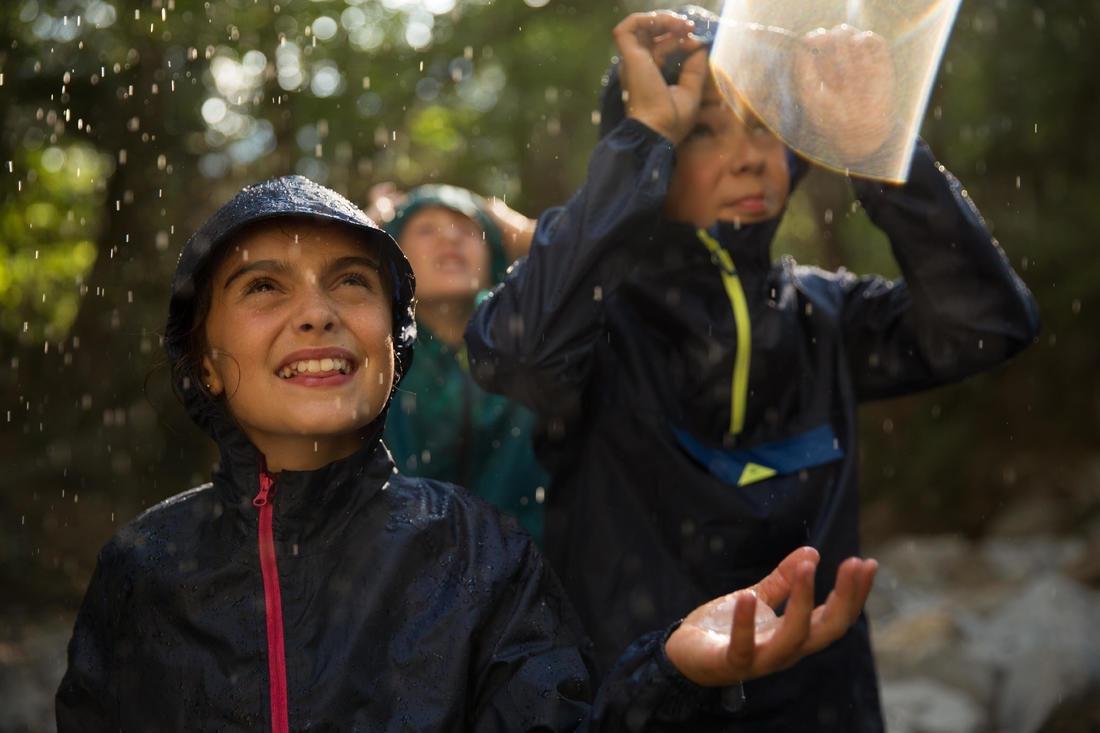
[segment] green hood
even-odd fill
[[[507,258],[504,251],[502,233],[490,216],[486,213],[487,209],[484,199],[471,191],[455,186],[440,184],[427,184],[412,189],[396,210],[394,218],[384,225],[386,232],[400,243],[400,234],[408,220],[420,209],[431,206],[439,206],[459,213],[475,221],[482,229],[490,249],[491,259],[491,279],[493,284],[500,283],[508,265]]]

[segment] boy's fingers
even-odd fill
[[[659,66],[672,51],[680,49],[683,43],[688,42],[692,24],[682,17],[666,11],[648,13],[640,13],[629,16],[614,29],[613,38],[626,67],[645,65],[651,62]]]
[[[806,546],[794,550],[783,559],[774,571],[754,586],[761,600],[774,608],[784,601],[790,593],[792,583],[799,567],[804,562],[810,562],[816,566],[819,560],[819,553],[812,547]]]
[[[877,565],[874,560],[866,561],[855,558],[849,558],[839,567],[835,588],[829,595],[824,605],[815,610],[810,636],[806,645],[808,651],[818,651],[844,635],[860,614],[870,591]]]
[[[670,56],[675,53],[690,52],[701,46],[699,41],[687,35],[667,34],[658,39],[652,50],[652,55],[658,67],[663,67]]]
[[[708,56],[701,47],[697,47],[682,64],[678,85],[688,91],[694,98],[701,99],[708,71]]]
[[[844,619],[846,625],[852,624],[859,616],[870,592],[877,564],[874,560],[864,560],[854,557],[846,560],[841,565],[837,580],[836,591],[845,604],[844,609],[846,613]]]
[[[677,14],[667,11],[657,11],[653,12],[631,14],[617,25],[613,31],[616,41],[627,36],[631,36],[639,43],[649,48],[653,46],[658,38],[666,34],[675,34],[686,35],[694,28],[692,22]]]
[[[755,654],[755,615],[757,600],[755,595],[751,593],[739,593],[736,598],[733,615],[729,645],[727,649],[727,662],[730,666],[730,672],[735,676],[741,677],[752,667]]]
[[[863,560],[859,569],[857,586],[859,595],[857,617],[865,604],[873,586],[874,578],[877,573],[878,563],[875,559]]]
[[[778,628],[770,640],[757,651],[757,662],[755,671],[759,674],[768,674],[788,666],[803,655],[803,648],[811,629],[811,618],[813,611],[813,583],[815,568],[813,563],[806,561],[800,563],[795,572],[791,586],[790,597]]]

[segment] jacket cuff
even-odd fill
[[[910,195],[921,189],[928,188],[931,180],[942,175],[944,168],[937,163],[929,146],[923,139],[918,138],[914,150],[906,183],[902,184],[891,184],[880,181],[860,178],[851,178],[853,189],[862,206],[870,212],[882,204],[900,196]]]
[[[674,149],[674,144],[660,133],[634,117],[625,117],[611,132],[608,137],[618,137],[631,138],[651,145],[662,143]]]
[[[739,709],[744,700],[743,688],[739,685],[727,688],[703,687],[687,679],[672,663],[665,651],[665,643],[681,622],[677,622],[663,631],[646,634],[634,642],[623,655],[600,691],[612,701],[618,700],[624,707],[627,730],[644,730],[655,723],[683,726],[685,730],[697,725],[711,725],[729,717]]]
[[[676,153],[675,145],[660,133],[635,118],[626,117],[600,142],[599,147],[606,147],[619,152],[630,150],[643,162],[644,173],[656,171],[657,175],[650,175],[647,188],[654,188],[653,184],[657,184],[662,196],[667,188],[675,163]]]
[[[701,710],[712,714],[733,713],[741,709],[745,701],[743,684],[739,683],[733,686],[718,688],[700,686],[685,677],[666,655],[666,643],[671,634],[682,624],[678,621],[668,627],[660,637],[660,641],[654,655],[655,664],[673,690],[659,714],[661,720],[677,721],[689,718]]]

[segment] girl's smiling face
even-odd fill
[[[394,377],[391,294],[381,274],[379,256],[349,228],[302,219],[283,219],[260,224],[234,239],[212,274],[210,308],[204,324],[206,344],[202,370],[211,392],[225,396],[230,413],[265,456],[270,470],[315,468],[352,454],[360,446],[360,430],[377,417],[390,395]]]

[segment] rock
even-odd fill
[[[1082,538],[1057,538],[1050,536],[1037,536],[1025,538],[1005,539],[991,539],[982,545],[981,556],[1001,579],[1018,582],[1048,573],[1068,570],[1085,557],[1087,545]]]
[[[1095,733],[1100,730],[1100,684],[1084,692],[1066,700],[1059,705],[1040,729],[1039,733]]]
[[[882,697],[885,710],[887,729],[893,733],[977,733],[985,729],[983,712],[980,706],[966,695],[933,679],[914,678],[902,680],[884,682],[882,686]]]
[[[903,667],[910,664],[917,664],[934,655],[941,653],[958,639],[958,630],[951,614],[945,607],[941,606],[900,617],[875,629],[874,636],[875,651],[883,666]]]
[[[1100,533],[1088,538],[1086,547],[1082,555],[1077,561],[1070,564],[1066,570],[1068,575],[1075,580],[1096,589],[1100,587]]]
[[[962,645],[963,629],[981,622],[976,616],[947,602],[938,606],[900,617],[891,622],[877,626],[873,631],[872,640],[878,669],[883,679],[905,679],[915,677],[934,679],[966,695],[984,707],[991,703],[995,691],[996,677],[994,667],[990,664],[977,663],[966,655]]]
[[[1011,503],[990,523],[987,536],[1001,538],[1011,538],[1038,535],[1054,534],[1065,530],[1068,523],[1065,508],[1065,503],[1048,494],[1033,494],[1020,497]]]
[[[8,641],[0,645],[0,708],[3,712],[0,722],[0,733],[46,733],[55,729],[53,697],[66,667],[66,647],[70,634],[69,628],[52,628],[37,631],[18,641]]]
[[[940,587],[946,583],[964,580],[973,574],[972,566],[975,553],[973,543],[958,535],[945,535],[901,537],[888,543],[877,549],[875,554],[882,568],[889,569],[907,584],[915,584],[927,587]]]
[[[1062,576],[1048,574],[1025,585],[1016,598],[1009,601],[986,621],[968,631],[967,652],[974,663],[994,666],[1000,679],[994,702],[994,723],[997,730],[1006,733],[1030,733],[1037,730],[1063,700],[1079,694],[1100,682],[1100,635],[1095,633],[1096,622],[1100,617],[1100,594]]]

